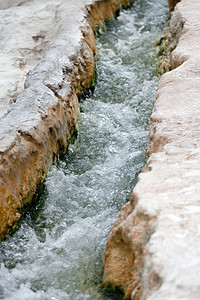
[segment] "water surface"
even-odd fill
[[[126,203],[135,184],[137,176],[145,163],[145,148],[148,137],[148,122],[154,101],[158,80],[156,76],[156,60],[153,47],[155,41],[166,26],[168,13],[167,0],[137,0],[131,9],[122,11],[117,19],[107,23],[107,30],[97,38],[99,57],[97,64],[97,82],[93,95],[81,102],[80,132],[74,144],[70,146],[66,154],[58,167],[54,166],[49,173],[45,183],[45,190],[37,206],[24,218],[18,231],[0,245],[0,299],[13,300],[45,300],[66,299],[77,300],[88,299],[92,300],[99,299],[123,299],[119,293],[104,292],[101,286],[102,268],[102,258],[107,237],[112,225],[116,218],[122,205]]]

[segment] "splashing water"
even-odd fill
[[[153,48],[153,43],[166,26],[168,13],[167,0],[137,0],[131,9],[121,12],[117,20],[108,22],[106,31],[96,39],[100,58],[97,63],[97,82],[93,95],[80,103],[81,111],[79,136],[74,144],[70,146],[66,154],[58,167],[53,166],[45,182],[45,190],[38,204],[23,220],[19,229],[12,237],[8,237],[0,246],[0,299],[13,300],[41,300],[70,299],[74,300],[93,299],[122,299],[122,295],[108,291],[103,291],[101,287],[102,265],[102,258],[108,233],[122,205],[126,203],[135,184],[137,175],[145,164],[145,148],[148,137],[148,122],[154,101],[158,79],[156,75],[156,60]]]

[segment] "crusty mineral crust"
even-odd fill
[[[29,72],[25,81],[25,88],[8,111],[0,120],[0,240],[4,238],[6,234],[15,228],[23,210],[24,206],[31,203],[33,197],[42,183],[47,173],[49,165],[53,162],[61,150],[65,149],[72,134],[79,115],[78,95],[90,84],[94,74],[95,64],[94,55],[96,51],[93,29],[107,18],[112,18],[121,4],[125,6],[130,5],[131,0],[79,0],[75,1],[67,0],[58,0],[58,9],[60,28],[55,39],[47,48],[38,65]],[[5,7],[5,1],[0,1],[0,7],[5,9],[17,2],[10,0]],[[32,1],[20,1],[26,8],[32,5]],[[45,0],[49,10],[52,9],[51,0]],[[35,0],[36,5],[41,5],[41,0]]]
[[[159,300],[196,300],[200,299],[200,193],[200,64],[200,2],[195,0],[183,0],[175,7],[170,24],[170,38],[173,50],[171,56],[171,66],[173,70],[164,74],[161,78],[158,89],[154,107],[150,122],[150,132],[147,150],[147,163],[139,178],[130,200],[123,208],[109,235],[104,258],[104,284],[120,287],[125,293],[126,299]]]

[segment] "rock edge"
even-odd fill
[[[171,71],[164,74],[161,78],[158,89],[154,107],[150,122],[150,130],[147,151],[147,163],[139,177],[129,202],[123,207],[109,235],[104,256],[104,275],[103,280],[105,285],[117,286],[124,291],[126,299],[159,300],[197,300],[200,296],[200,213],[199,204],[200,185],[199,181],[200,171],[200,119],[199,115],[200,105],[200,22],[200,2],[195,0],[183,0],[176,5],[171,17],[168,37],[172,52],[170,58]]]
[[[63,9],[63,25],[58,37],[37,66],[29,72],[25,82],[25,89],[19,96],[6,115],[0,119],[0,240],[15,229],[25,207],[30,204],[33,198],[37,193],[48,171],[49,165],[55,160],[59,153],[66,148],[73,132],[79,115],[79,110],[78,97],[90,83],[94,75],[95,63],[94,55],[96,51],[94,32],[97,26],[106,19],[113,18],[120,5],[126,7],[131,4],[132,0],[80,0],[81,11],[79,19],[74,20],[67,18]],[[67,20],[75,31],[70,40],[68,33]],[[75,9],[72,13],[77,14]]]

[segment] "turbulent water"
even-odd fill
[[[122,11],[117,19],[108,23],[105,32],[97,38],[99,57],[97,64],[97,82],[93,95],[81,102],[80,132],[74,144],[70,146],[66,154],[58,167],[54,166],[48,175],[45,185],[45,190],[36,207],[24,218],[18,231],[0,245],[0,299],[13,300],[44,300],[67,299],[76,300],[88,299],[92,300],[99,299],[123,299],[120,294],[102,290],[101,286],[102,268],[102,258],[108,233],[121,207],[128,199],[135,183],[137,175],[145,163],[145,148],[148,137],[148,122],[155,96],[158,79],[156,75],[156,60],[153,48],[153,43],[166,26],[168,13],[167,0],[137,0],[131,9]]]

